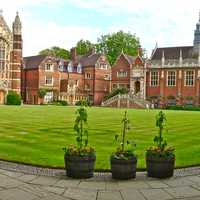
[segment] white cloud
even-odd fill
[[[160,46],[191,45],[193,41],[193,32],[195,28],[195,23],[197,22],[198,12],[200,8],[200,4],[199,0],[190,0],[190,2],[185,2],[181,0],[170,0],[166,1],[156,0],[142,0],[138,1],[132,0],[100,0],[96,1],[92,0],[0,0],[0,7],[4,10],[3,14],[10,27],[15,16],[17,9],[20,13],[20,16],[22,20],[23,26],[24,55],[36,54],[41,49],[57,45],[68,49],[75,45],[77,41],[82,38],[94,41],[102,34],[120,30],[129,31],[136,34],[139,37],[143,47],[147,49],[150,55],[151,48],[152,49],[157,41]],[[63,8],[67,2],[76,7],[86,10],[92,10],[103,15],[112,16],[112,25],[105,27],[95,27],[94,24],[89,24],[81,26],[75,25],[65,25],[67,26],[50,21],[46,23],[41,19],[35,18],[34,13],[28,12],[27,8],[44,6],[45,7],[58,8]],[[122,21],[119,20],[119,16],[126,16],[128,20]]]

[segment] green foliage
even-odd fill
[[[121,122],[122,124],[122,130],[121,135],[115,135],[115,141],[118,142],[118,146],[116,151],[112,156],[119,159],[128,159],[128,158],[133,156],[136,145],[133,141],[126,140],[126,135],[127,133],[130,129],[130,122],[128,118],[127,117],[127,112],[126,110],[123,118]]]
[[[48,48],[40,51],[39,54],[40,55],[52,55],[59,58],[68,59],[70,58],[70,54],[68,50],[58,47],[54,46],[55,47]]]
[[[158,135],[154,137],[154,143],[157,145],[154,147],[150,147],[147,151],[147,156],[157,157],[161,158],[165,158],[174,157],[174,148],[170,147],[167,148],[167,141],[163,139],[163,132],[165,128],[167,120],[165,114],[164,115],[163,111],[160,111],[156,117],[156,127],[158,127]]]
[[[127,94],[128,92],[127,88],[118,88],[116,89],[115,89],[109,94],[105,96],[104,95],[104,100],[106,100],[118,94]]]
[[[86,108],[83,106],[82,106],[78,108],[76,112],[77,116],[75,120],[74,127],[74,129],[76,133],[76,140],[77,146],[71,145],[66,149],[65,147],[64,149],[65,153],[69,155],[76,155],[83,156],[94,155],[95,152],[93,147],[88,147],[88,134],[87,123],[87,119],[88,117]]]
[[[76,102],[75,105],[78,106],[83,106],[88,107],[86,106],[91,106],[90,102],[87,100],[80,100]]]
[[[66,101],[60,100],[56,100],[58,101],[54,101],[50,104],[52,105],[63,106],[68,106],[68,102]]]
[[[76,46],[76,50],[78,55],[83,55],[87,54],[93,49],[95,45],[93,44],[88,40],[81,40],[77,42]]]
[[[122,51],[122,49],[125,54],[132,55],[132,56],[137,55],[138,49],[139,47],[140,49],[140,43],[138,38],[134,35],[129,32],[127,33],[122,31],[118,31],[118,32],[101,36],[98,40],[98,44],[96,44],[97,51],[100,52],[105,53],[103,54],[107,55],[109,61],[111,65],[113,65],[119,55],[121,54]]]
[[[7,98],[6,103],[8,105],[21,105],[21,96],[17,94],[17,93],[13,91],[9,91],[6,98]]]
[[[46,89],[40,88],[38,91],[38,95],[40,98],[44,98],[45,94],[46,96],[47,90]]]
[[[189,105],[183,106],[185,105],[181,106],[182,105],[178,106],[180,105],[176,105],[174,106],[167,106],[166,109],[169,110],[178,110],[193,111],[200,111],[200,107]]]

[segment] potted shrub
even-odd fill
[[[119,144],[115,152],[112,154],[110,159],[112,176],[115,179],[126,179],[135,178],[136,174],[137,157],[136,157],[134,153],[135,147],[136,146],[135,143],[130,141],[126,140],[126,134],[127,132],[130,128],[130,123],[127,117],[127,113],[126,111],[122,120],[122,131],[121,135],[117,135],[116,134],[115,139],[118,143]]]
[[[94,148],[88,146],[88,140],[87,119],[87,112],[86,107],[82,106],[78,108],[76,112],[77,116],[75,120],[74,129],[76,133],[76,141],[77,145],[69,145],[68,148],[64,148],[65,153],[64,156],[65,165],[66,173],[67,176],[75,178],[89,178],[93,176],[94,167],[96,158]]]
[[[159,129],[158,134],[159,135],[154,137],[154,142],[156,145],[147,149],[146,156],[147,175],[150,177],[161,178],[165,178],[173,176],[175,161],[175,159],[174,148],[170,147],[167,146],[167,142],[163,138],[163,132],[165,128],[166,122],[166,117],[165,115],[161,110],[156,117],[156,125]]]

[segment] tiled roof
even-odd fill
[[[23,58],[25,69],[37,69],[41,63],[46,57],[45,55],[39,55],[35,56],[25,57]]]
[[[81,56],[78,58],[78,62],[80,62],[83,67],[90,66],[95,66],[96,63],[102,54],[98,53],[97,54],[85,55]]]
[[[134,63],[136,58],[138,57],[136,56],[132,56],[125,54],[124,55],[125,57],[131,65],[132,64]]]
[[[193,58],[193,46],[182,46],[180,47],[169,47],[161,48],[157,48],[153,54],[151,60],[160,60],[162,59],[162,55],[164,51],[165,60],[166,59],[179,59],[180,55],[180,50],[182,50],[182,55],[183,59],[192,58]]]

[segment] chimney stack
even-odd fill
[[[74,62],[76,61],[77,56],[76,47],[73,47],[70,51],[71,60]]]

